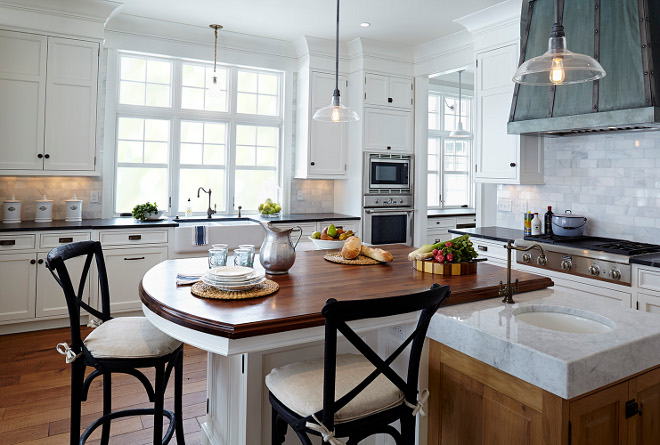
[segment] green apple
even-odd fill
[[[262,211],[264,206],[264,204],[259,204],[258,209],[260,211]]]
[[[272,204],[273,202],[271,198],[267,198],[264,202],[266,203],[264,204]]]

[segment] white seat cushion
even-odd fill
[[[84,341],[85,345],[94,357],[99,359],[124,358],[151,358],[164,356],[176,350],[182,343],[170,337],[155,327],[144,317],[124,317],[108,320],[92,331]]]
[[[290,409],[304,418],[322,409],[323,373],[323,358],[290,364],[279,368],[273,369],[266,377],[265,381],[268,388],[273,395]],[[335,414],[335,423],[347,422],[400,405],[404,399],[403,393],[388,378],[381,374],[357,396]],[[376,368],[367,359],[360,355],[350,354],[337,355],[335,395],[335,400],[345,395],[369,375]]]

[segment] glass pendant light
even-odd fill
[[[208,88],[208,94],[213,97],[217,97],[221,96],[224,92],[224,85],[220,85],[216,72],[217,58],[217,48],[218,30],[224,27],[221,25],[213,24],[208,26],[214,30],[215,39],[214,48],[214,67],[212,81],[211,85]]]
[[[316,111],[313,117],[314,120],[330,122],[349,122],[358,121],[359,117],[356,112],[341,104],[340,92],[338,86],[339,58],[339,0],[337,0],[336,42],[336,62],[335,87],[330,105]]]
[[[520,66],[513,77],[513,81],[519,84],[545,86],[574,84],[592,81],[605,77],[606,73],[602,66],[593,58],[584,54],[574,53],[568,50],[565,35],[564,28],[560,23],[558,1],[555,0],[555,22],[550,35],[548,51],[542,55],[528,60]]]
[[[450,137],[460,138],[464,138],[471,137],[471,133],[463,128],[462,117],[461,115],[462,111],[462,72],[465,70],[458,70],[459,78],[459,107],[458,118],[459,116],[458,128],[450,132]]]

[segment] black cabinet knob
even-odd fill
[[[391,146],[387,146],[387,150],[391,150],[392,147]]]
[[[50,155],[49,154],[45,154],[44,156],[46,159],[50,158]]]
[[[30,259],[30,264],[35,264],[36,262],[36,260],[32,259],[31,261]]]
[[[315,165],[315,162],[311,162],[310,165],[313,166]]]
[[[40,159],[43,158],[43,154],[39,154],[36,156]]]
[[[516,163],[510,163],[510,167],[516,167]]]
[[[39,259],[38,262],[38,264],[43,264],[44,262],[44,260],[43,259]]]
[[[393,98],[388,98],[388,103],[392,103],[393,102]]]

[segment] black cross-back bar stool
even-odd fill
[[[290,364],[272,370],[266,379],[272,410],[272,444],[283,444],[288,426],[291,426],[304,445],[312,445],[308,434],[321,436],[325,442],[335,445],[345,444],[338,438],[348,438],[346,444],[353,445],[374,434],[384,433],[392,436],[398,445],[414,444],[416,415],[424,413],[422,408],[429,392],[425,389],[418,394],[419,367],[422,349],[431,318],[445,299],[449,297],[449,287],[434,284],[430,290],[410,295],[367,300],[338,301],[329,298],[322,311],[325,318],[324,358]],[[415,330],[385,361],[347,325],[348,321],[372,318],[379,318],[421,310]],[[411,347],[406,380],[399,376],[390,366],[410,343]],[[337,354],[337,337],[339,331],[361,354]],[[398,420],[401,426],[400,432],[391,424]]]
[[[123,417],[150,414],[154,415],[153,444],[168,444],[176,430],[177,445],[185,445],[182,416],[183,366],[183,344],[159,331],[145,317],[132,317],[112,318],[110,314],[110,300],[108,280],[100,241],[82,241],[61,246],[52,250],[47,256],[46,265],[64,291],[68,309],[70,326],[70,346],[65,343],[58,344],[57,350],[66,355],[66,361],[71,364],[71,400],[70,445],[83,444],[96,428],[102,426],[101,444],[108,444],[111,420]],[[111,408],[111,373],[122,373],[134,376],[141,382],[147,393],[149,401],[154,403],[154,408],[129,409],[113,412]],[[92,381],[100,375],[103,379],[103,415],[92,423],[80,437],[81,402],[86,400]],[[94,309],[82,300],[88,274],[94,258],[97,267],[101,304],[101,311]],[[86,255],[77,294],[74,289],[66,264],[67,260]],[[81,308],[103,322],[82,341],[80,331],[80,318]],[[164,395],[169,377],[174,369],[174,412],[164,409]],[[155,367],[155,383],[153,387],[145,375],[137,369]],[[163,417],[169,418],[169,426],[163,438]],[[86,366],[94,367],[94,371],[85,379]]]

